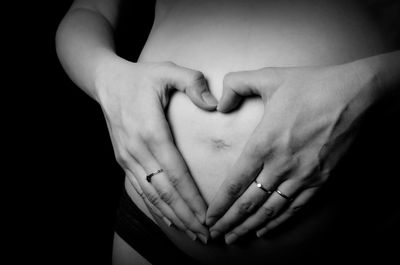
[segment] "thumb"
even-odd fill
[[[183,67],[177,65],[172,63],[167,74],[168,78],[168,82],[171,87],[185,93],[194,104],[201,109],[210,111],[215,110],[218,104],[217,100],[211,93],[209,89],[207,80],[201,72],[187,68]]]
[[[205,110],[215,110],[218,104],[218,102],[216,98],[212,95],[209,89],[207,81],[203,75],[199,71],[196,77],[195,75],[195,78],[191,78],[186,86],[185,94],[186,92],[186,94],[195,105]]]
[[[276,70],[270,70],[273,68],[264,68],[259,70],[248,71],[232,72],[225,75],[223,82],[223,92],[218,105],[217,110],[221,112],[228,112],[233,110],[239,106],[244,97],[257,95],[261,97],[264,101],[271,96],[278,86],[277,78],[276,74]]]

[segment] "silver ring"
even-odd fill
[[[164,171],[163,170],[162,168],[160,169],[159,169],[156,171],[147,175],[146,178],[146,179],[150,184],[151,182],[152,177]]]
[[[288,196],[284,194],[278,189],[276,189],[275,192],[279,194],[279,195],[287,200],[291,201],[294,199],[292,198],[291,198]]]
[[[258,188],[259,188],[268,194],[271,194],[273,191],[267,189],[260,183],[256,181],[258,180],[254,180],[254,182]]]

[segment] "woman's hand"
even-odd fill
[[[211,226],[210,231],[213,238],[225,233],[225,241],[229,244],[251,230],[258,229],[257,236],[261,236],[266,232],[288,219],[308,201],[328,178],[331,171],[339,159],[348,148],[354,137],[356,125],[365,111],[373,102],[376,83],[373,77],[359,71],[355,64],[349,63],[343,65],[324,67],[264,68],[259,70],[228,73],[224,79],[224,90],[218,106],[218,111],[227,112],[237,107],[244,96],[260,95],[264,103],[264,115],[238,159],[228,174],[207,212],[206,224]]]
[[[202,109],[211,111],[216,109],[217,101],[210,93],[205,79],[201,72],[182,67],[170,62],[154,63],[132,63],[119,58],[117,58],[99,73],[100,77],[97,82],[98,97],[106,118],[116,158],[139,193],[143,193],[146,204],[154,206],[160,213],[179,228],[187,232],[194,239],[193,231],[204,243],[208,237],[208,231],[202,224],[205,220],[206,205],[195,184],[181,155],[175,146],[168,123],[164,114],[164,110],[168,103],[171,92],[175,89],[185,93],[195,105]],[[146,181],[146,176],[160,169],[165,170],[153,176],[150,182]]]

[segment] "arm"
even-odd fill
[[[164,114],[164,109],[167,105],[171,90],[175,89],[185,93],[195,105],[205,110],[215,110],[217,102],[210,93],[205,79],[201,72],[179,66],[171,62],[134,63],[117,56],[114,49],[113,32],[118,16],[118,1],[102,0],[79,0],[74,3],[59,26],[56,37],[57,50],[61,63],[72,80],[101,105],[106,119],[117,160],[136,189],[143,197],[150,209],[160,218],[171,222],[194,238],[192,231],[203,241],[208,235],[208,230],[201,224],[205,217],[205,204],[191,176],[181,155],[175,146],[169,126]],[[165,170],[148,181],[145,176],[161,168]]]
[[[288,219],[308,201],[327,180],[331,171],[349,147],[355,136],[359,122],[368,108],[387,95],[391,94],[400,82],[400,52],[396,51],[359,60],[341,65],[318,67],[265,68],[259,70],[230,73],[225,76],[223,93],[217,109],[222,112],[229,112],[237,107],[242,97],[253,95],[260,95],[264,103],[264,116],[253,133],[233,167],[207,211],[207,224],[211,226],[211,236],[215,237],[224,234],[227,243],[231,243],[250,231],[258,229],[257,236],[261,236]],[[263,190],[253,183],[254,179],[263,186]]]
[[[69,76],[74,82],[90,96],[98,101],[98,88],[96,85],[100,76],[101,68],[105,66],[116,57],[114,45],[113,33],[118,17],[118,7],[120,0],[79,0],[74,2],[60,24],[56,36],[56,47],[58,55],[62,65]]]
[[[373,82],[377,82],[377,85],[371,86],[371,89],[376,90],[373,92],[377,95],[377,99],[393,93],[396,88],[397,90],[400,83],[400,51],[395,51],[393,52],[387,53],[370,57],[363,59],[358,60],[353,63],[358,72],[361,79],[369,79],[376,80]]]

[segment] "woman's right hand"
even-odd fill
[[[114,58],[112,62],[98,72],[99,77],[96,83],[98,94],[98,99],[105,115],[117,161],[123,168],[138,192],[142,194],[147,205],[157,209],[163,216],[171,221],[174,225],[183,230],[194,240],[193,232],[205,243],[209,237],[208,231],[203,225],[205,221],[206,204],[192,178],[183,158],[175,145],[164,111],[169,101],[169,96],[174,89],[185,93],[195,105],[204,110],[212,111],[216,109],[217,101],[210,93],[205,79],[202,73],[194,70],[182,67],[170,62],[152,63],[133,63],[120,58]],[[160,169],[165,171],[153,176],[150,183],[146,179],[147,175]]]

